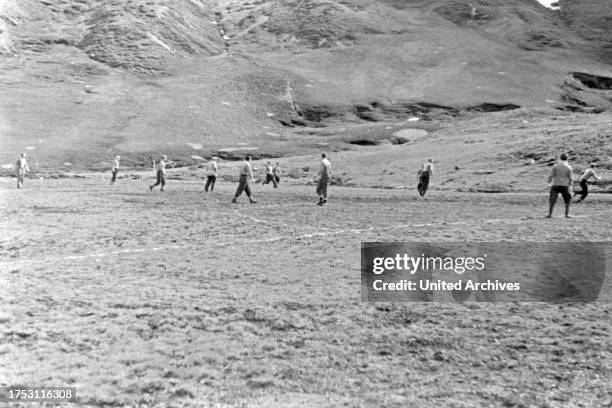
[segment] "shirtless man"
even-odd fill
[[[574,194],[574,197],[579,194],[581,197],[575,202],[577,203],[581,202],[587,197],[589,192],[588,189],[588,180],[592,177],[598,180],[602,179],[595,173],[595,169],[596,165],[592,162],[589,167],[583,173],[579,180],[582,190]]]
[[[316,192],[319,198],[317,205],[321,206],[327,203],[327,187],[331,179],[331,164],[327,157],[326,153],[322,153],[321,158],[322,158],[318,174],[318,178],[319,178],[317,187]]]
[[[252,204],[257,203],[252,197],[250,185],[250,182],[255,182],[252,171],[251,164],[251,156],[246,156],[244,161],[240,169],[240,175],[239,184],[235,193],[235,195],[231,202],[236,204],[238,202],[236,200],[244,191]]]
[[[149,186],[150,191],[152,191],[156,186],[161,185],[160,191],[164,191],[165,182],[166,168],[167,157],[166,155],[162,155],[160,161],[157,163],[156,182],[155,184]]]
[[[572,198],[570,192],[573,182],[573,171],[571,167],[568,163],[568,156],[564,153],[562,153],[559,158],[559,162],[553,166],[548,180],[551,184],[551,188],[549,198],[549,215],[545,218],[552,218],[553,211],[558,195],[561,194],[565,204],[565,217],[570,219],[569,211],[571,200]]]
[[[26,155],[25,153],[21,153],[20,157],[17,161],[16,163],[17,179],[17,186],[18,190],[22,186],[23,186],[25,175],[27,173],[30,171],[26,160]]]

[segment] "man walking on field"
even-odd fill
[[[424,197],[428,189],[430,180],[433,178],[433,159],[429,158],[427,163],[422,164],[419,176],[419,182],[417,188],[420,195]]]
[[[319,201],[316,205],[322,206],[327,203],[327,187],[331,179],[331,164],[327,157],[326,153],[322,153],[321,158],[322,158],[318,174],[318,178],[319,178],[317,187],[316,192],[319,197]]]
[[[118,174],[120,157],[118,154],[115,158],[114,163],[112,169],[112,178],[110,182],[111,186],[112,185],[116,182],[117,174]]]
[[[571,200],[572,198],[570,192],[573,182],[573,171],[571,167],[568,163],[568,157],[566,153],[561,153],[559,162],[553,166],[548,181],[551,182],[551,187],[549,199],[549,215],[545,218],[552,218],[552,215],[555,204],[559,194],[562,195],[565,205],[565,217],[570,219],[569,211]]]
[[[250,201],[251,205],[257,202],[252,198],[250,182],[255,182],[252,171],[251,164],[251,156],[246,156],[244,161],[240,169],[240,175],[239,184],[235,193],[235,195],[231,202],[236,204],[237,203],[236,199],[244,192],[245,192]]]
[[[574,197],[579,194],[582,196],[575,202],[577,203],[581,202],[587,197],[589,192],[588,189],[588,181],[592,176],[597,180],[601,179],[595,172],[595,164],[591,163],[589,167],[584,172],[580,178],[579,182],[582,190],[574,194]]]
[[[22,187],[24,182],[25,174],[29,172],[30,171],[26,160],[26,155],[25,153],[21,153],[20,157],[17,161],[16,163],[17,179],[17,187],[18,189]]]
[[[273,169],[273,175],[277,185],[280,183],[280,176],[282,173],[279,162],[276,162],[276,164]]]
[[[157,165],[156,179],[156,183],[150,186],[149,187],[151,192],[155,186],[161,185],[160,191],[164,191],[165,182],[166,168],[167,157],[166,155],[162,155],[160,160]],[[154,165],[155,167],[155,162]]]
[[[212,193],[214,190],[214,186],[216,181],[218,169],[218,166],[216,161],[217,159],[216,157],[212,157],[211,161],[208,166],[207,179],[205,187],[205,192],[208,192],[209,188]]]

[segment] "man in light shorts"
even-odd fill
[[[251,205],[257,202],[252,198],[250,182],[255,182],[252,171],[251,164],[251,156],[246,156],[244,161],[240,168],[240,175],[239,184],[235,193],[235,195],[231,202],[236,204],[237,203],[236,199],[244,192],[245,192],[250,201]]]
[[[327,157],[327,153],[322,153],[321,157],[321,161],[317,177],[319,178],[317,186],[316,192],[319,198],[317,205],[322,206],[327,203],[327,188],[329,183],[331,179],[331,164]]]
[[[161,185],[160,191],[164,191],[165,182],[166,168],[167,157],[166,155],[162,155],[160,160],[157,164],[156,181],[156,183],[150,186],[149,187],[150,191],[152,191],[156,186]]]
[[[216,157],[212,157],[211,162],[208,164],[207,179],[205,187],[205,192],[208,192],[210,187],[210,191],[213,192],[216,181],[218,170],[217,159]]]
[[[598,180],[602,179],[595,173],[595,169],[596,165],[592,162],[589,167],[584,172],[580,178],[579,183],[580,181],[581,191],[574,193],[574,197],[579,194],[581,197],[575,202],[577,203],[581,202],[587,197],[589,192],[588,185],[588,180],[592,177]]]
[[[116,182],[117,175],[119,170],[119,165],[120,157],[118,154],[115,158],[114,163],[112,169],[112,178],[110,182],[111,186],[112,185]]]
[[[569,211],[571,200],[570,190],[573,184],[573,171],[571,167],[568,163],[568,156],[564,153],[559,156],[559,162],[553,166],[548,180],[551,184],[551,188],[549,198],[549,215],[545,218],[552,218],[553,211],[558,195],[561,194],[565,204],[565,217],[570,219]]]
[[[17,187],[18,189],[22,187],[24,182],[25,174],[29,172],[30,171],[26,160],[26,155],[25,153],[21,153],[20,157],[17,161],[15,167],[16,165],[17,177]]]

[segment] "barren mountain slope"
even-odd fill
[[[364,123],[384,124],[416,117],[425,120],[452,118],[465,113],[540,107],[589,112],[607,112],[612,98],[607,80],[612,77],[610,66],[589,57],[598,45],[570,30],[560,16],[532,0],[494,1],[490,0],[466,1],[457,0],[381,1],[352,0],[336,1],[140,0],[118,1],[86,0],[1,0],[0,5],[0,125],[1,163],[10,163],[17,153],[26,149],[42,168],[76,168],[103,169],[114,152],[123,152],[130,165],[148,165],[152,156],[166,151],[185,164],[219,151],[229,158],[247,150],[261,156],[303,153],[321,148],[319,142],[308,139],[298,130],[305,126],[351,129]]]

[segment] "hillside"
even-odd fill
[[[612,96],[610,89],[611,68],[602,57],[603,43],[584,34],[567,16],[576,13],[562,4],[561,15],[530,0],[494,1],[490,0],[340,1],[137,0],[121,1],[85,0],[1,0],[0,5],[0,119],[0,163],[9,163],[21,151],[29,151],[39,168],[100,170],[106,168],[112,155],[123,152],[128,166],[148,166],[152,156],[164,152],[171,155],[181,164],[192,164],[213,153],[230,159],[245,151],[261,157],[303,154],[318,150],[326,144],[305,129],[325,127],[332,132],[349,133],[367,123],[382,132],[388,124],[415,118],[425,121],[450,120],[459,116],[520,108],[596,113],[609,112]]]

